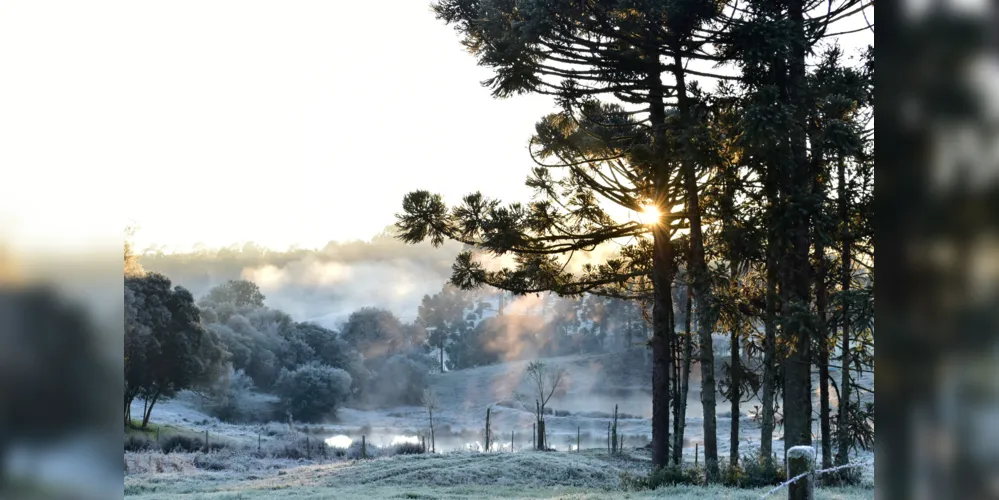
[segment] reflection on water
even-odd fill
[[[395,435],[392,440],[390,444],[392,446],[405,443],[410,444],[420,444],[419,436],[413,436]]]
[[[325,442],[327,445],[333,448],[340,448],[345,449],[349,447],[353,441],[352,439],[344,435],[338,435],[326,439]]]

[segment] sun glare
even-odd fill
[[[637,213],[638,222],[648,225],[654,224],[659,222],[661,218],[661,213],[655,205],[651,204],[644,204],[641,211]]]

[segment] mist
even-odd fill
[[[141,263],[147,270],[167,275],[178,285],[184,286],[196,297],[201,297],[213,287],[229,280],[248,280],[257,284],[266,297],[268,307],[284,311],[297,321],[310,321],[329,328],[336,328],[354,311],[364,307],[377,307],[389,310],[405,322],[413,321],[422,296],[437,292],[450,276],[452,264],[462,245],[449,241],[439,248],[434,248],[428,244],[408,245],[394,238],[387,229],[368,241],[331,242],[321,249],[290,249],[281,251],[265,248],[252,242],[221,248],[202,248],[192,252],[164,254],[148,248],[141,256]]]

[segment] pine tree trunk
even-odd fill
[[[814,281],[816,312],[815,339],[818,352],[815,360],[819,373],[820,407],[819,417],[820,427],[820,439],[822,447],[822,468],[832,467],[829,386],[829,352],[827,271],[825,231],[821,224],[821,218],[817,218],[813,232],[814,264],[815,277]],[[825,162],[825,152],[819,137],[821,131],[817,123],[813,122],[809,129],[810,141],[813,146],[811,159],[813,182],[813,195],[819,204],[816,208],[816,215],[823,213],[827,196],[826,177],[823,173]]]
[[[684,158],[681,162],[686,199],[687,214],[690,224],[690,249],[688,266],[695,298],[698,304],[698,335],[700,343],[700,359],[702,382],[701,398],[703,410],[705,464],[708,482],[717,481],[719,475],[717,448],[716,397],[712,332],[715,325],[715,316],[709,283],[708,283],[700,215],[699,196],[694,162],[688,158]],[[689,106],[686,93],[684,67],[678,55],[674,57],[673,71],[676,78],[676,92],[683,126],[689,126]]]
[[[673,449],[672,460],[676,464],[676,438],[680,433],[683,418],[680,413],[682,409],[680,384],[681,378],[682,361],[680,358],[682,350],[679,344],[680,340],[680,336],[675,333],[675,314],[674,316],[673,342],[671,350],[672,356],[673,370],[671,374],[672,380],[671,388],[673,396],[673,440],[672,445]]]
[[[763,372],[761,406],[761,425],[760,454],[763,459],[768,461],[772,459],[772,442],[775,425],[774,409],[776,382],[778,363],[776,351],[777,291],[778,274],[777,269],[777,236],[774,230],[774,223],[771,219],[768,240],[766,267],[766,294],[765,329],[763,351]],[[777,203],[775,183],[773,179],[769,179],[766,186],[767,197],[773,206]]]
[[[440,372],[444,374],[444,345],[443,340],[440,345]]]
[[[670,164],[667,160],[665,129],[665,109],[663,103],[665,96],[660,72],[658,68],[648,75],[650,86],[650,121],[657,133],[655,144],[658,162],[655,178],[655,203],[663,217],[652,225],[653,241],[653,266],[652,271],[653,293],[653,336],[651,342],[653,359],[652,388],[652,468],[668,466],[669,454],[670,385],[671,357],[670,348],[672,333],[670,329],[670,316],[672,312],[672,245],[668,232],[670,221],[669,190]]]
[[[739,336],[738,329],[738,325],[732,329],[731,336],[731,350],[730,361],[731,415],[730,438],[730,458],[729,462],[732,467],[737,466],[739,457],[739,423],[740,408],[739,404],[741,397],[739,384],[740,383]]]
[[[809,222],[808,197],[811,191],[805,129],[807,120],[806,109],[805,55],[806,43],[804,27],[803,0],[791,0],[787,2],[790,25],[786,99],[793,110],[790,134],[791,155],[790,172],[785,178],[789,182],[784,220],[791,245],[785,254],[786,260],[782,268],[785,272],[782,312],[787,321],[783,321],[783,336],[790,349],[784,367],[784,434],[785,450],[798,446],[812,446],[810,373],[811,359],[811,337],[801,321],[795,320],[794,316],[805,313],[809,298]],[[795,483],[789,486],[789,498],[797,499],[802,488]]]
[[[818,317],[817,323],[818,355],[817,361],[819,372],[820,406],[820,429],[822,448],[822,469],[832,467],[832,446],[830,422],[829,375],[829,346],[827,324],[827,317],[828,295],[826,283],[826,271],[825,246],[821,236],[817,235],[814,247],[816,256],[816,306]]]
[[[669,459],[670,413],[670,367],[671,363],[670,340],[665,331],[666,325],[658,324],[666,319],[663,309],[671,307],[669,293],[660,293],[661,286],[655,286],[653,318],[655,332],[652,339],[653,369],[653,409],[652,428],[653,438],[652,455],[653,467],[659,467],[667,465]],[[668,265],[668,260],[654,257],[654,276],[658,259],[658,267]],[[657,233],[656,240],[661,238]],[[662,246],[657,243],[656,247]]]
[[[837,424],[839,441],[836,459],[836,463],[842,465],[848,462],[848,457],[850,441],[848,433],[843,430],[847,428],[848,409],[851,388],[850,383],[849,369],[850,363],[851,324],[849,312],[849,303],[846,296],[851,288],[851,266],[852,262],[851,247],[851,237],[849,225],[849,202],[847,190],[845,163],[840,159],[838,167],[838,183],[839,213],[840,222],[843,226],[841,257],[840,284],[843,296],[842,305],[842,345],[840,394],[838,406],[838,419]]]
[[[682,451],[685,427],[685,417],[687,405],[687,399],[689,392],[689,378],[691,370],[692,352],[693,347],[691,326],[692,300],[690,288],[687,288],[685,325],[683,341],[683,366],[681,372],[682,382],[680,388],[681,395],[680,399],[679,422],[678,431],[675,436],[673,454],[673,462],[678,465],[682,462]]]

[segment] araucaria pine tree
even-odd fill
[[[832,56],[816,61],[819,45],[845,33],[836,27],[870,5],[861,1],[749,0],[738,5],[718,0],[649,1],[625,0],[438,0],[432,5],[438,17],[460,33],[463,45],[494,75],[483,83],[498,98],[526,92],[553,96],[559,110],[538,121],[529,149],[534,164],[526,183],[535,193],[529,202],[504,204],[475,192],[449,207],[440,195],[421,190],[406,194],[397,222],[401,240],[441,245],[446,238],[469,245],[454,262],[451,284],[467,289],[485,284],[517,294],[552,292],[562,296],[597,295],[651,303],[652,403],[652,464],[659,468],[669,462],[671,404],[677,435],[682,432],[691,355],[698,353],[707,481],[719,479],[716,408],[719,386],[732,404],[730,463],[738,463],[739,403],[762,392],[761,454],[770,458],[780,399],[786,446],[811,444],[811,372],[814,365],[820,373],[822,442],[832,440],[830,357],[837,347],[833,329],[840,328],[843,373],[836,433],[840,439],[837,459],[851,443],[843,437],[846,426],[864,431],[866,418],[848,398],[858,381],[850,377],[850,362],[868,356],[853,343],[870,295],[852,291],[859,281],[870,290],[871,276],[857,277],[856,241],[870,236],[862,230],[867,196],[861,186],[873,168],[867,153],[873,146],[864,128],[872,71],[843,69]],[[716,385],[713,334],[719,329],[728,335],[731,352],[724,375]],[[598,249],[605,258],[576,266],[572,258]],[[497,269],[488,259],[512,255],[512,265]],[[686,296],[679,311],[674,308],[674,286]],[[682,438],[675,436],[674,462],[681,461]],[[873,269],[873,246],[865,246],[872,256],[862,264]],[[839,181],[834,211],[832,177]],[[761,352],[762,362],[742,361]],[[646,213],[640,221],[625,214]]]

